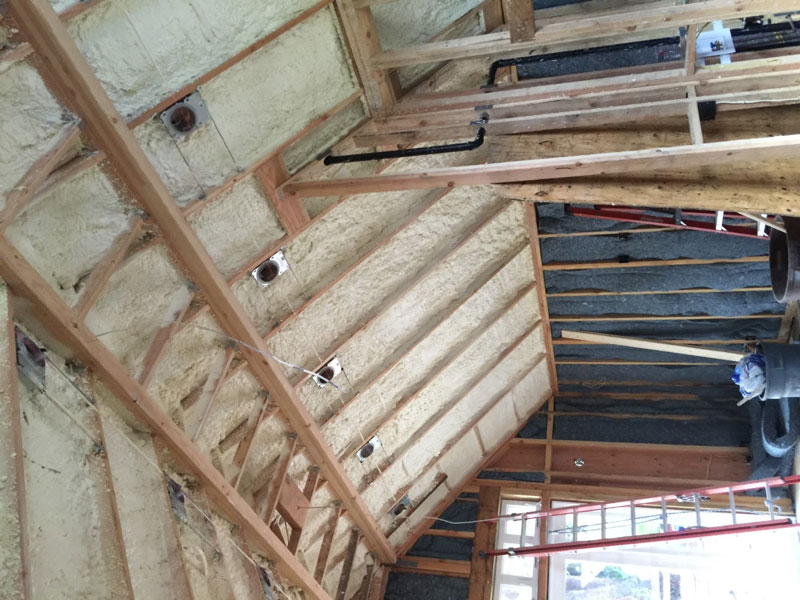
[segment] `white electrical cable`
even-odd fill
[[[103,421],[104,426],[109,425],[139,454],[144,458],[146,462],[154,468],[159,475],[173,481],[175,480],[138,446],[135,441],[124,432],[110,419]],[[78,385],[48,357],[46,357],[47,362],[74,388],[84,400],[87,405],[91,408],[102,418],[102,416],[96,405]],[[213,527],[214,523],[210,515],[205,512],[199,504],[192,499],[187,490],[181,487],[185,498]],[[233,540],[229,540],[232,546],[238,550],[246,559],[256,567],[261,568],[261,566],[257,563],[240,547]],[[187,522],[191,529],[202,539],[216,550],[221,551],[216,545],[206,539],[201,535]]]

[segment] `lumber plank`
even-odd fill
[[[616,35],[630,36],[634,33],[663,30],[676,23],[687,24],[702,24],[710,21],[741,17],[756,14],[768,14],[778,12],[789,12],[796,9],[796,4],[788,0],[707,0],[684,5],[677,5],[673,2],[656,2],[583,16],[579,19],[572,16],[538,19],[535,38],[530,41],[511,43],[511,33],[506,31],[463,38],[450,42],[434,42],[416,46],[383,51],[372,60],[372,68],[390,68],[430,62],[494,55],[511,52],[520,53],[564,43],[594,41]]]
[[[469,577],[469,587],[468,600],[491,600],[492,578],[494,567],[494,559],[488,559],[481,557],[480,553],[494,546],[497,535],[497,522],[480,522],[476,524]],[[500,488],[480,487],[479,494],[477,520],[481,520],[493,517],[499,514],[500,500]]]
[[[332,510],[322,542],[314,573],[314,578],[317,582],[321,582],[324,576],[327,566],[329,556],[338,521],[342,513],[340,508],[337,506]]]
[[[614,152],[457,167],[433,169],[418,173],[386,174],[364,177],[319,180],[287,183],[282,189],[289,195],[304,197],[435,188],[585,177],[593,175],[629,173],[733,163],[765,161],[800,157],[800,134],[790,135],[706,143],[695,145],[666,147],[633,151]]]
[[[568,330],[562,330],[561,335],[565,338],[613,345],[685,355],[715,359],[730,362],[738,363],[745,355],[741,353],[708,349],[671,343],[660,342],[651,340],[632,338],[616,335]]]
[[[345,600],[349,583],[355,556],[360,537],[360,532],[356,529],[351,529],[348,544],[346,551],[345,558],[336,593],[335,600]]]
[[[4,208],[0,211],[0,233],[5,230],[8,226],[24,208],[28,202],[41,187],[63,157],[77,142],[80,138],[81,132],[79,126],[74,124],[68,126],[55,140],[48,151],[33,163],[26,173],[6,195]]]
[[[503,0],[503,4],[505,19],[508,24],[509,34],[509,39],[512,44],[520,42],[526,42],[534,39],[535,27],[533,2],[530,0]]]

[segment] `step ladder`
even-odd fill
[[[535,512],[497,516],[496,521],[508,519],[521,521],[520,546],[513,548],[498,548],[480,553],[485,558],[496,556],[546,556],[558,553],[626,545],[660,542],[679,539],[701,538],[731,534],[800,527],[791,516],[780,515],[773,500],[772,489],[800,483],[800,475],[777,477],[709,488],[696,489],[664,495],[630,500],[580,505]],[[766,512],[756,520],[737,522],[736,493],[762,489],[765,493]],[[637,533],[637,508],[646,508],[652,513],[653,508],[660,508],[660,533]],[[626,511],[630,535],[610,536],[608,530],[611,523],[607,517],[608,511],[618,512],[620,508]],[[686,516],[693,514],[684,508],[679,509],[682,525],[678,528],[670,521],[669,503],[693,504],[694,522],[686,525]],[[582,530],[581,519],[597,523],[599,514],[599,535],[597,539],[579,540],[579,534]],[[544,544],[526,546],[524,542],[531,527],[543,527],[547,533]],[[730,513],[731,524],[713,526],[703,519],[713,512],[716,516],[721,512]],[[723,511],[704,507],[713,496],[727,496],[728,509]],[[566,521],[570,516],[571,525],[548,529],[555,520]],[[571,537],[568,541],[551,541],[551,537]],[[621,521],[615,520],[612,524],[616,525]],[[645,518],[652,520],[652,514]]]

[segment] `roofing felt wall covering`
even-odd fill
[[[616,268],[564,271],[546,271],[545,276],[548,294],[577,290],[593,289],[612,291],[663,291],[699,288],[710,288],[722,290],[770,285],[770,277],[767,263],[754,263],[726,264],[722,264]]]
[[[390,572],[384,599],[389,600],[406,600],[410,598],[428,598],[440,600],[467,600],[469,591],[469,579],[461,578]]]
[[[560,337],[563,329],[573,330],[577,329],[588,331],[651,339],[685,339],[689,340],[724,339],[774,339],[778,336],[781,319],[776,318],[752,318],[736,320],[675,320],[653,321],[584,321],[580,323],[552,323],[553,338]]]
[[[548,238],[540,240],[544,265],[551,261],[566,262],[583,262],[599,260],[613,260],[623,255],[633,260],[684,258],[708,258],[710,253],[716,258],[740,258],[746,256],[767,256],[769,249],[768,238],[760,239],[695,231],[672,231],[597,236]]]
[[[708,366],[678,366],[626,365],[622,366],[604,365],[558,365],[559,380],[585,381],[586,380],[623,382],[627,380],[672,383],[682,381],[702,382],[718,384],[723,383],[728,385],[732,371],[732,365]]]
[[[562,440],[574,440],[625,443],[653,443],[687,445],[730,446],[738,446],[747,445],[750,440],[750,425],[748,421],[721,420],[714,417],[708,417],[689,420],[666,421],[662,419],[632,418],[620,419],[597,417],[572,417],[560,416],[554,422],[554,438]]]
[[[658,295],[635,295],[595,296],[552,298],[548,299],[548,306],[552,317],[572,315],[626,315],[630,314],[645,315],[700,315],[727,316],[765,314],[777,314],[782,315],[785,309],[776,302],[771,292],[723,293],[701,293]]]
[[[463,560],[467,561],[471,559],[473,545],[472,540],[437,536],[423,535],[419,539],[407,553],[408,556],[415,556],[456,560]]]

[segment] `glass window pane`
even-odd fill
[[[535,600],[532,586],[505,584],[501,584],[499,588],[499,596],[498,600]]]

